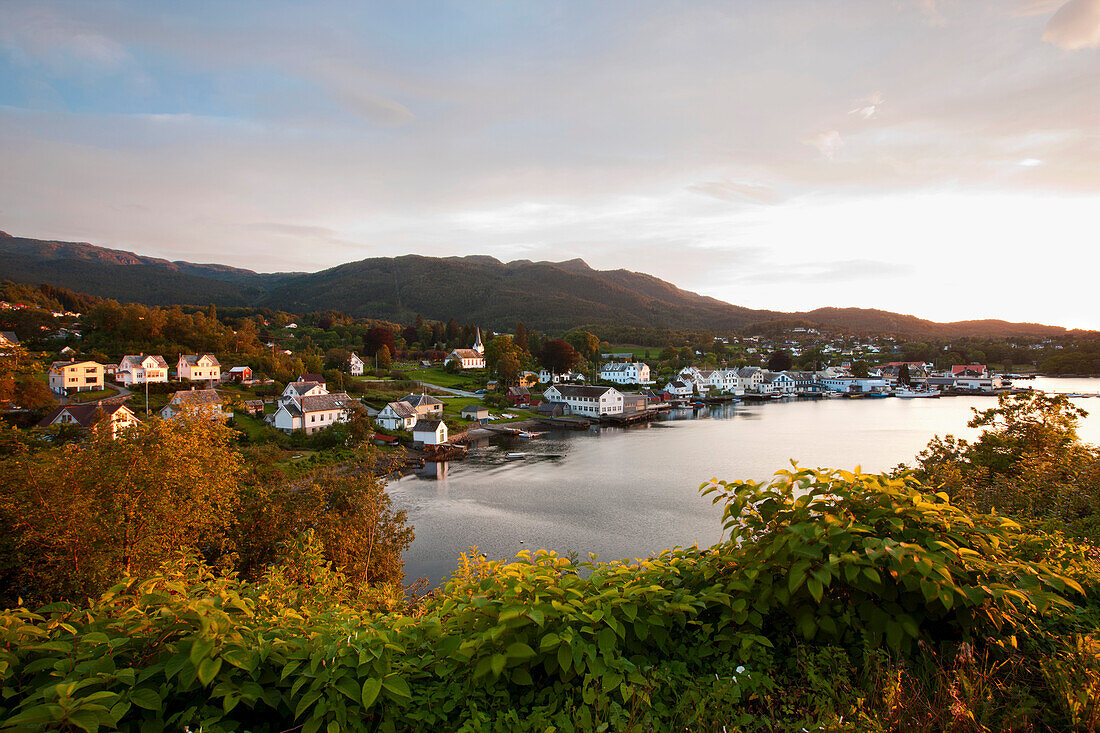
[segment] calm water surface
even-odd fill
[[[496,442],[474,447],[466,461],[429,465],[425,471],[390,483],[389,492],[397,507],[406,509],[417,538],[405,557],[406,576],[443,580],[453,571],[458,554],[476,545],[491,558],[510,558],[523,549],[547,548],[561,552],[596,553],[604,560],[645,557],[671,546],[709,545],[721,539],[720,510],[698,494],[699,485],[710,479],[766,479],[794,459],[805,467],[830,467],[882,471],[911,460],[935,434],[972,438],[978,431],[966,427],[973,406],[983,410],[996,404],[993,397],[948,397],[932,400],[873,399],[853,400],[801,400],[755,405],[731,405],[674,413],[669,420],[631,428],[606,428],[584,432],[554,431],[532,441]],[[1100,379],[1041,379],[1019,383],[1046,390],[1098,393]],[[1078,400],[1077,405],[1097,414],[1084,419],[1079,432],[1086,442],[1100,445],[1100,398]],[[527,451],[525,460],[506,460],[508,451]]]

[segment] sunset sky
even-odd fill
[[[229,264],[262,271],[315,270],[370,256],[491,254],[503,260],[583,258],[595,268],[645,271],[689,289],[748,307],[798,310],[831,305],[881,308],[942,320],[994,317],[1100,329],[1100,0],[905,0],[622,2],[166,2],[3,0],[0,4],[0,229],[19,236],[82,241],[166,258]]]

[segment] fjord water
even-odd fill
[[[582,559],[595,552],[604,560],[644,557],[673,546],[708,545],[721,539],[720,510],[698,494],[699,485],[710,479],[766,479],[796,458],[803,467],[829,467],[881,471],[912,460],[935,434],[972,438],[978,431],[966,427],[972,408],[985,409],[996,405],[994,397],[947,397],[936,399],[795,400],[755,405],[731,405],[672,413],[667,420],[639,427],[550,432],[537,439],[487,443],[473,448],[466,461],[438,464],[389,484],[395,506],[406,510],[417,537],[405,557],[406,578],[426,577],[435,585],[453,572],[458,554],[475,545],[491,559],[510,558],[520,551],[542,548],[578,553]],[[1075,401],[1092,413],[1078,429],[1084,441],[1100,445],[1100,398]],[[1025,381],[1038,389],[1097,393],[1100,379]],[[511,451],[529,453],[523,460],[506,459]]]

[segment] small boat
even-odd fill
[[[511,452],[506,454],[506,458],[510,460],[517,460],[526,458],[527,453],[523,452]]]
[[[891,396],[891,394],[887,392],[870,392],[866,393],[866,397],[871,398],[879,399],[880,398],[886,398]]]
[[[895,391],[895,396],[903,399],[924,398],[934,398],[940,396],[940,390],[920,390],[906,389],[902,388]]]
[[[536,438],[543,434],[539,432],[525,431],[521,431],[516,434],[519,438],[527,439],[531,439]]]

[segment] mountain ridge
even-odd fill
[[[1049,336],[1067,333],[1065,327],[987,319],[942,323],[877,309],[830,307],[791,312],[747,308],[689,291],[649,274],[623,269],[595,270],[580,258],[559,262],[522,259],[505,262],[488,255],[434,257],[412,254],[395,257],[368,258],[313,272],[266,273],[214,263],[197,263],[153,257],[87,243],[31,239],[0,232],[0,278],[35,285],[45,283],[120,301],[159,305],[175,304],[267,307],[294,312],[338,310],[352,315],[405,322],[420,314],[429,319],[455,318],[503,330],[520,321],[541,330],[560,331],[596,323],[646,328],[730,331],[775,321],[802,321],[826,327],[913,336]]]

